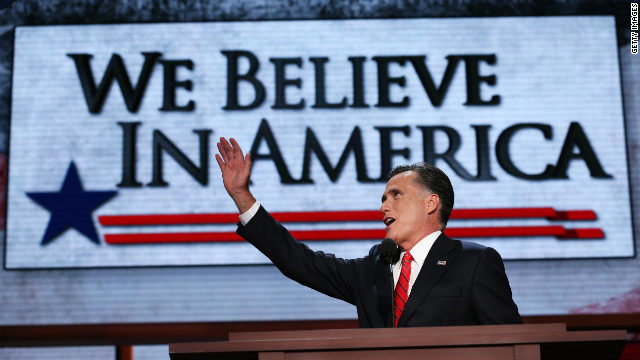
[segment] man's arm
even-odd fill
[[[245,225],[238,226],[237,233],[269,258],[276,267],[287,277],[303,285],[325,294],[352,304],[355,304],[354,287],[358,282],[357,276],[360,265],[360,260],[348,260],[337,258],[332,254],[328,254],[321,251],[314,251],[302,243],[294,239],[286,228],[273,219],[264,208],[260,207],[254,217]]]
[[[233,200],[241,214],[240,218],[241,222],[237,232],[264,254],[288,277],[304,285],[326,294],[354,304],[353,287],[357,282],[355,278],[357,273],[357,261],[338,259],[332,255],[313,251],[303,244],[298,242],[260,206],[249,190],[249,182],[251,171],[250,152],[243,156],[241,148],[234,138],[230,138],[230,142],[223,138],[217,144],[220,155],[216,154],[216,159],[222,172],[224,187]]]

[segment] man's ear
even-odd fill
[[[432,214],[438,210],[440,206],[440,200],[438,195],[434,193],[427,195],[426,209],[428,214]]]

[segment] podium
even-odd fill
[[[328,359],[332,360],[363,359],[371,360],[384,359],[419,359],[458,360],[463,359],[492,360],[577,359],[618,360],[626,342],[626,330],[566,331],[566,324],[532,324],[528,325],[498,325],[377,329],[352,329],[229,333],[229,341],[169,344],[169,352],[172,360],[220,359],[309,360]]]

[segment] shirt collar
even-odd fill
[[[435,231],[422,239],[409,251],[415,262],[422,266],[431,248],[435,242],[442,232],[443,231]],[[401,260],[405,252],[406,251],[402,251],[400,255]]]

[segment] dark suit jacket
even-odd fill
[[[398,327],[437,326],[522,323],[517,307],[512,299],[512,295],[501,257],[495,250],[475,243],[450,239],[442,233],[434,243],[416,280],[405,308],[398,322]],[[266,255],[287,277],[327,295],[343,300],[356,306],[358,315],[359,326],[364,328],[389,326],[391,315],[391,284],[389,267],[379,259],[379,245],[373,246],[367,257],[349,260],[337,258],[333,255],[313,251],[293,238],[286,229],[274,220],[263,207],[255,215],[246,226],[240,224],[236,232]],[[446,261],[446,265],[437,265],[440,260]]]

